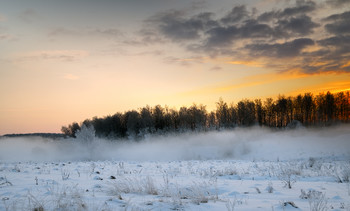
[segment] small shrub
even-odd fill
[[[319,191],[309,191],[308,199],[310,208],[310,211],[324,211],[328,210],[327,201],[325,194]]]
[[[296,182],[296,175],[300,175],[300,172],[296,170],[289,165],[280,165],[280,175],[279,173],[278,177],[284,184],[288,189],[291,189],[293,184]]]
[[[27,206],[30,210],[37,211],[44,211],[44,204],[45,200],[42,200],[38,199],[33,195],[32,195],[29,191],[27,196],[28,198],[28,202]]]
[[[272,182],[269,182],[267,187],[266,190],[268,193],[273,193],[274,190]]]
[[[148,175],[145,181],[145,192],[152,195],[158,195],[158,191],[155,185],[154,184],[153,179],[149,176]]]
[[[35,211],[44,211],[44,208],[41,206],[37,207],[36,207],[32,210]]]
[[[343,168],[339,170],[336,170],[335,172],[335,176],[337,180],[338,183],[349,183],[350,179],[350,167],[348,166],[343,166]]]
[[[313,211],[323,211],[328,210],[327,203],[327,199],[325,198],[325,194],[319,191],[314,190],[310,190],[307,192],[302,189],[301,190],[301,195],[298,197],[302,199],[307,199],[309,202],[310,210]]]
[[[310,157],[308,161],[308,167],[312,168],[315,164],[316,163],[316,159],[312,157]]]
[[[315,190],[310,190],[307,192],[302,189],[301,188],[301,193],[299,197],[301,199],[309,199],[317,195],[319,195],[323,193]]]
[[[236,198],[233,200],[227,200],[226,205],[227,210],[230,211],[234,211],[236,203]]]
[[[70,176],[70,172],[69,174],[68,170],[65,169],[61,169],[61,174],[62,180],[68,180]]]

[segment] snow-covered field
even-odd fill
[[[102,140],[96,140],[87,146],[82,144],[77,140],[54,141],[37,138],[0,138],[0,210],[231,210],[350,210],[350,126],[342,126],[320,130],[300,129],[296,130],[272,131],[261,129],[236,129],[232,131],[211,132],[202,134],[186,134],[178,136],[168,136],[150,137],[143,141],[136,143],[132,142],[114,143]]]

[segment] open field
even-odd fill
[[[350,191],[349,182],[350,176],[349,129],[344,126],[320,131],[304,129],[274,132],[260,129],[240,129],[232,131],[190,135],[186,134],[178,137],[155,137],[136,143],[111,143],[96,139],[97,145],[91,148],[75,143],[76,139],[56,142],[45,140],[4,139],[0,141],[0,200],[0,210],[350,210]]]

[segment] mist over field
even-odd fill
[[[350,128],[347,124],[342,126],[319,129],[307,129],[303,128],[292,130],[274,131],[267,129],[256,128],[244,129],[238,129],[227,131],[220,131],[195,134],[191,133],[174,136],[151,136],[139,141],[128,140],[115,142],[97,138],[91,143],[87,144],[78,139],[68,139],[58,140],[44,139],[39,137],[17,138],[4,138],[0,139],[0,160],[7,161],[61,161],[100,160],[121,160],[134,161],[153,160],[160,161],[183,160],[231,159],[248,160],[269,160],[273,161],[280,160],[299,159],[312,157],[327,156],[337,159],[340,157],[350,157]]]

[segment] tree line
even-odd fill
[[[220,98],[216,105],[216,110],[208,112],[206,106],[193,104],[189,107],[182,106],[179,110],[158,105],[153,107],[147,106],[136,110],[132,110],[103,117],[95,117],[91,119],[87,119],[79,124],[75,122],[67,126],[63,126],[61,130],[64,136],[75,137],[76,132],[80,130],[83,125],[89,127],[93,126],[98,137],[115,139],[120,138],[141,138],[148,134],[180,133],[190,131],[203,131],[227,129],[238,127],[247,127],[255,125],[277,128],[283,128],[297,123],[306,126],[325,126],[340,122],[349,123],[350,115],[350,95],[348,90],[347,92],[329,93],[321,93],[315,96],[310,93],[300,94],[294,97],[281,95],[276,99],[268,98],[264,101],[260,99],[251,100],[245,99],[240,101],[236,104],[232,103],[228,104]]]

